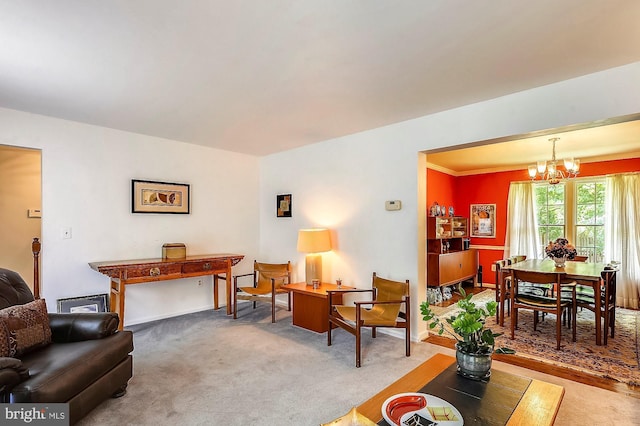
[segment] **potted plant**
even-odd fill
[[[441,320],[433,311],[427,301],[421,302],[420,309],[424,319],[427,323],[430,330],[438,327],[437,331],[440,336],[446,331],[456,339],[456,357],[458,368],[458,373],[466,377],[477,380],[481,380],[489,377],[493,353],[510,354],[516,352],[509,348],[499,348],[494,350],[495,338],[504,333],[495,333],[486,326],[486,317],[496,315],[497,301],[491,301],[486,304],[486,308],[477,306],[472,300],[473,294],[468,294],[460,287],[462,298],[457,304],[461,311],[445,319],[453,331],[447,328]]]

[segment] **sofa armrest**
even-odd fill
[[[0,357],[0,386],[6,386],[10,384],[14,385],[29,377],[29,371],[23,364],[21,360],[10,357]]]
[[[119,318],[117,313],[109,312],[104,313],[49,313],[49,321],[52,334],[52,341],[58,343],[67,343],[80,341],[101,339],[113,334],[117,331],[119,323]]]

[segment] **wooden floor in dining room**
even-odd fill
[[[494,354],[495,360],[540,372],[547,374],[615,392],[640,399],[640,386],[634,386],[625,384],[612,379],[608,379],[572,370],[517,356]],[[455,340],[445,337],[431,335],[425,341],[454,349]],[[456,303],[461,299],[461,295],[455,291],[452,298],[436,305],[446,307]],[[462,287],[466,293],[476,294],[486,290],[491,287],[466,287]]]

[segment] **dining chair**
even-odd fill
[[[580,284],[580,282],[576,280],[576,286],[575,291],[577,300],[581,297],[589,298],[593,301],[594,294],[594,290],[591,284],[589,283]],[[572,296],[572,291],[565,288],[566,289],[561,289],[562,297],[567,300],[571,300]],[[588,256],[576,256],[570,261],[577,262],[581,262],[585,263],[588,259]],[[566,311],[563,317],[563,321],[566,323],[568,319],[570,326],[570,318],[567,317]]]
[[[523,254],[521,255],[512,256],[507,259],[498,260],[495,264],[496,276],[496,303],[498,303],[498,308],[496,312],[496,322],[504,327],[505,304],[507,308],[507,316],[511,316],[511,274],[507,271],[502,271],[506,267],[527,260],[527,256]],[[547,292],[547,288],[538,286],[531,283],[520,283],[520,292],[530,294],[543,296]]]
[[[495,262],[495,271],[496,295],[495,299],[498,304],[498,308],[496,312],[496,320],[500,326],[504,326],[505,310],[505,304],[507,308],[507,315],[510,315],[510,300],[511,280],[511,276],[509,272],[502,270],[507,266],[526,260],[527,256],[525,255],[517,255],[509,258],[500,260]]]
[[[549,314],[554,314],[556,317],[556,331],[557,349],[560,349],[561,342],[562,316],[565,311],[569,311],[571,317],[573,341],[576,341],[576,324],[575,317],[576,313],[575,292],[575,282],[562,282],[559,274],[526,271],[512,270],[511,312],[511,339],[515,339],[515,332],[518,322],[518,310],[527,309],[533,311],[534,332],[537,328],[538,320],[538,312]],[[561,287],[566,287],[572,290],[573,295],[571,300],[566,300],[561,297],[562,292],[555,292],[554,295],[540,296],[522,293],[518,290],[522,282],[537,284],[542,284]]]
[[[256,309],[256,302],[265,302],[271,304],[272,323],[276,323],[275,316],[276,296],[279,294],[287,294],[287,310],[291,311],[291,293],[282,288],[282,285],[291,283],[291,265],[290,261],[283,264],[274,264],[258,262],[254,260],[254,269],[252,273],[237,275],[233,276],[233,318],[237,319],[238,306],[237,300],[248,300],[253,302],[253,309]],[[245,277],[253,277],[252,286],[238,286],[238,279]]]
[[[361,344],[362,328],[371,328],[372,338],[376,338],[376,330],[380,327],[400,328],[405,330],[405,347],[406,357],[410,356],[410,287],[409,280],[402,282],[378,277],[374,271],[371,289],[353,289],[327,290],[329,306],[327,341],[329,347],[332,343],[332,328],[337,326],[356,336],[356,367],[361,367]],[[349,305],[333,305],[333,297],[335,293],[345,294],[350,293],[367,293],[371,296],[369,300],[355,301],[353,306]],[[404,307],[404,313],[400,309]]]
[[[510,262],[506,259],[502,259],[495,262],[495,300],[498,305],[498,308],[496,312],[496,322],[502,326],[504,325],[505,309],[505,305],[507,305],[507,315],[510,315],[510,296],[511,278],[510,273],[503,270]]]
[[[601,279],[598,286],[600,302],[596,307],[596,297],[593,292],[593,288],[590,284],[581,287],[592,289],[591,293],[576,293],[576,303],[577,307],[584,308],[594,312],[595,316],[596,336],[597,345],[602,341],[605,346],[608,344],[608,335],[614,338],[615,334],[616,290],[616,279],[617,271],[613,269],[609,270],[605,269],[601,274]],[[601,327],[604,319],[604,328],[601,333]],[[578,280],[578,287],[580,281]]]

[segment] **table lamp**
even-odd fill
[[[328,229],[301,229],[298,234],[297,251],[307,253],[305,261],[305,267],[306,283],[312,286],[312,280],[316,279],[322,282],[321,276],[322,274],[322,256],[320,253],[332,250],[331,249],[330,232]]]

